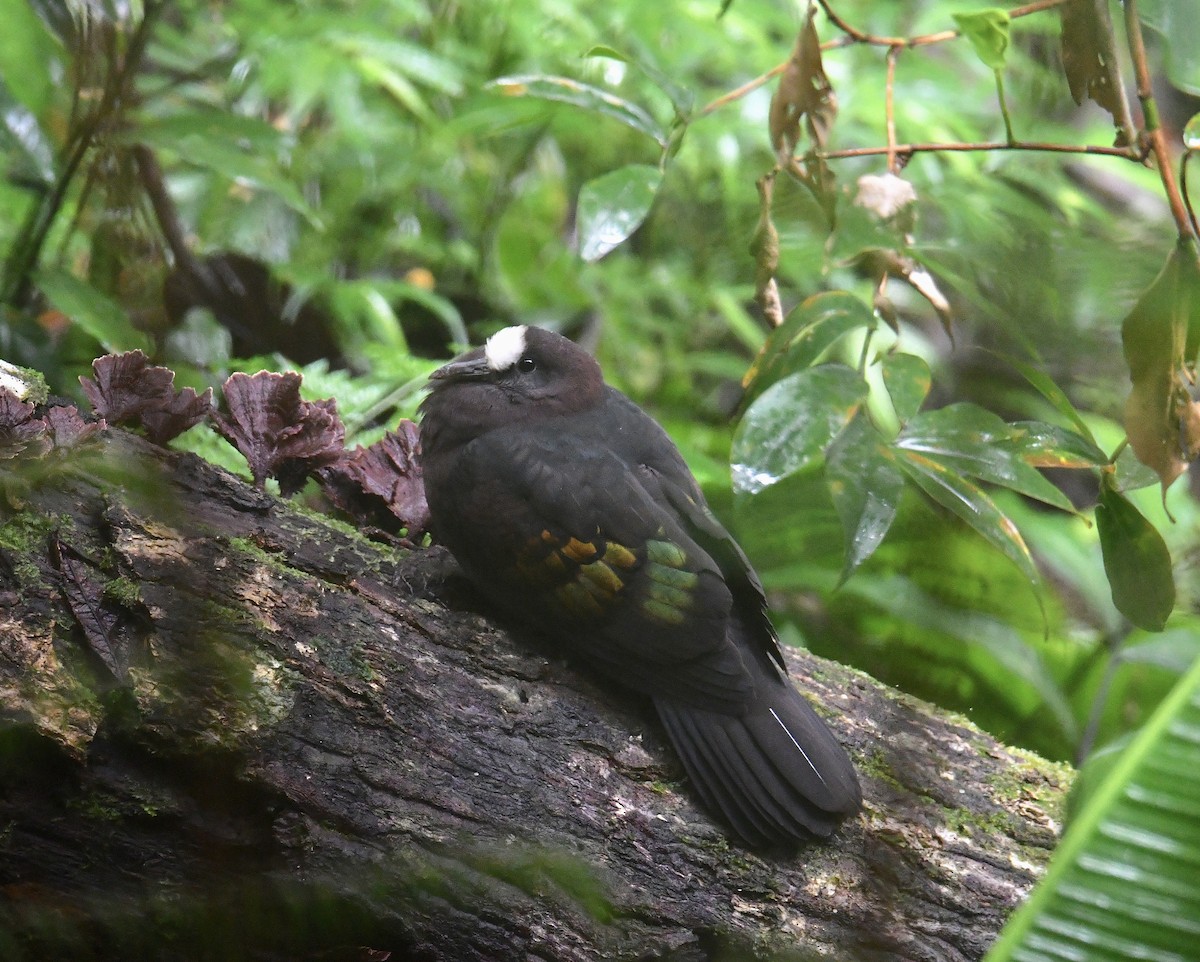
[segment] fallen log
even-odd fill
[[[527,636],[499,625],[456,575],[452,560],[439,549],[410,552],[371,542],[343,524],[265,494],[191,455],[171,453],[114,428],[85,445],[0,465],[0,958],[396,959],[465,960],[713,959],[978,960],[1038,876],[1056,842],[1068,771],[1001,745],[968,723],[799,650],[787,653],[794,680],[824,712],[861,772],[866,807],[829,841],[786,854],[739,848],[697,804],[649,706],[582,673]]]

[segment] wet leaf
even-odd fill
[[[1013,562],[1035,588],[1039,583],[1038,572],[1025,542],[1014,523],[1003,513],[983,490],[956,471],[918,451],[897,448],[897,464],[931,499],[954,513]]]
[[[643,222],[650,210],[662,181],[662,171],[657,167],[646,165],[629,165],[600,176],[586,183],[581,189],[578,202],[579,244],[580,257],[585,261],[592,262],[600,259],[628,238]]]
[[[1105,569],[1111,588],[1114,605],[1132,624],[1149,631],[1161,631],[1174,607],[1176,594],[1170,553],[1160,533],[1124,495],[1114,490],[1106,476],[1101,488],[1096,520]]]
[[[885,356],[882,362],[882,377],[898,420],[903,424],[917,414],[931,387],[931,373],[927,363],[919,356],[903,353],[895,353]]]
[[[769,113],[769,130],[771,142],[780,163],[785,165],[794,153],[801,139],[801,124],[803,120],[812,145],[819,148],[824,145],[837,112],[837,102],[831,85],[823,69],[819,38],[814,23],[816,8],[812,7],[799,34],[795,47],[771,101]]]
[[[1036,468],[1055,468],[1078,469],[1104,467],[1108,462],[1108,456],[1090,440],[1074,432],[1056,425],[1035,421],[1020,421],[1011,423],[1010,428],[1015,432],[1013,440],[1017,450],[1026,463]]]
[[[830,364],[797,372],[776,383],[751,404],[735,432],[731,453],[734,486],[737,491],[753,494],[819,462],[830,443],[852,418],[867,396],[867,385],[856,371],[848,367]]]
[[[1181,412],[1188,399],[1180,382],[1191,314],[1194,286],[1188,281],[1195,273],[1194,263],[1186,266],[1185,259],[1195,260],[1194,247],[1181,244],[1173,250],[1164,268],[1141,296],[1122,324],[1122,341],[1133,387],[1125,403],[1124,424],[1129,443],[1139,459],[1157,473],[1164,491],[1187,467],[1180,444]]]
[[[134,328],[129,318],[117,304],[92,286],[64,269],[51,268],[39,271],[36,276],[36,284],[50,302],[101,344],[107,351],[120,351],[149,348],[149,341],[143,333]]]
[[[662,148],[668,144],[666,134],[647,112],[637,105],[601,89],[561,76],[533,74],[499,78],[487,84],[486,88],[495,90],[507,96],[533,98],[570,104],[593,113],[613,118],[630,127],[653,138]]]
[[[844,583],[858,567],[874,553],[894,521],[904,488],[904,477],[894,462],[894,456],[869,419],[860,411],[828,448],[826,477],[832,499],[843,526],[845,537],[845,556],[839,583]]]
[[[969,39],[977,55],[984,64],[995,71],[1003,69],[1010,37],[1010,18],[1007,11],[999,8],[991,8],[965,13],[954,13],[953,17],[961,33]]]
[[[1017,430],[994,414],[969,403],[959,403],[916,415],[905,427],[894,442],[896,448],[922,454],[954,472],[1004,487],[1068,511],[1072,510],[1072,504],[1061,491],[1023,459]]]
[[[770,385],[790,373],[810,367],[842,336],[858,328],[873,330],[877,323],[871,308],[858,298],[844,291],[823,292],[808,298],[790,312],[782,324],[771,333],[742,381],[751,398]]]

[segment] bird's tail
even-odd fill
[[[828,836],[843,819],[857,811],[862,803],[859,783],[848,756],[808,703],[775,670],[759,665],[756,696],[742,715],[727,715],[676,701],[656,699],[657,710],[699,795],[709,808],[723,814],[732,828],[750,845],[766,846],[793,843],[813,836]]]

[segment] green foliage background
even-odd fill
[[[336,396],[352,443],[368,443],[417,404],[424,374],[456,349],[512,322],[543,324],[595,347],[610,379],[661,418],[765,578],[783,636],[967,715],[1005,740],[1075,764],[1131,736],[1200,653],[1196,608],[1197,508],[1185,477],[1161,501],[1154,477],[1125,454],[1107,474],[1097,466],[1120,449],[1127,380],[1120,326],[1176,241],[1157,173],[1122,158],[1022,151],[916,153],[901,173],[916,191],[916,221],[903,230],[875,222],[852,203],[857,178],[886,170],[882,155],[830,160],[839,214],[834,230],[813,192],[784,174],[776,178],[772,217],[780,248],[776,276],[785,311],[822,292],[844,291],[865,314],[804,363],[769,334],[755,301],[754,239],[762,234],[756,181],[777,163],[767,126],[774,83],[726,96],[789,58],[806,6],[777,0],[596,4],[563,0],[343,0],[69,4],[2,0],[10,37],[0,45],[3,180],[0,184],[0,250],[5,251],[0,354],[45,372],[55,392],[78,398],[77,378],[101,351],[147,346],[188,385],[218,385],[232,371],[292,367],[287,336],[268,357],[233,358],[228,333],[203,309],[171,324],[159,293],[173,262],[133,149],[149,148],[160,165],[188,245],[195,254],[243,253],[269,266],[292,315],[303,302],[322,310],[344,365],[304,364],[307,397]],[[850,481],[895,455],[898,434],[935,410],[966,401],[1013,421],[1053,424],[1046,451],[1099,447],[1097,463],[1052,475],[1079,513],[1048,508],[995,476],[1037,462],[1014,436],[989,435],[975,407],[958,422],[954,454],[982,459],[983,471],[956,470],[999,514],[976,524],[921,489],[911,466],[894,492],[895,519],[877,551],[848,565],[843,524],[829,481]],[[994,71],[964,38],[905,51],[897,60],[893,113],[900,143],[1004,141]],[[1060,64],[1058,13],[1013,19],[1002,78],[1016,138],[1063,144],[1112,144],[1113,119],[1094,103],[1073,104]],[[1105,475],[1110,499],[1123,491],[1169,546],[1177,595],[1163,632],[1135,628],[1114,606],[1104,562],[1146,569],[1133,537],[1103,555],[1092,514]],[[885,50],[848,44],[824,52],[824,68],[840,106],[827,149],[884,144]],[[949,302],[953,343],[930,301],[893,278],[894,332],[870,313],[875,282],[862,252],[892,244],[929,270]],[[910,36],[955,28],[961,3],[844,0],[836,12],[873,35]],[[1179,4],[1161,0],[1143,11],[1173,44],[1152,44],[1152,60],[1182,90],[1200,91],[1199,59]],[[774,435],[816,410],[831,421],[808,447],[787,447],[776,484],[731,486],[731,448],[742,471],[764,464]],[[843,405],[825,380],[832,363],[866,381]],[[240,469],[220,440],[199,428],[181,442]],[[741,389],[764,345],[785,360]],[[1188,104],[1159,103],[1177,147]],[[783,423],[765,418],[772,383],[785,408]],[[859,448],[831,441],[857,415]],[[818,16],[822,41],[842,35]]]

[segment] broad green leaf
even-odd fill
[[[953,17],[961,33],[969,39],[976,53],[984,64],[995,71],[1003,69],[1010,36],[1010,18],[1007,11],[999,8],[991,8],[967,13],[954,13]]]
[[[893,455],[870,420],[860,411],[828,448],[826,477],[832,499],[842,523],[845,535],[845,558],[840,581],[844,583],[850,576],[877,548],[893,523],[904,488],[904,477],[895,465]]]
[[[666,134],[647,112],[637,105],[599,88],[565,77],[549,75],[530,74],[499,78],[487,84],[486,88],[495,90],[507,96],[530,97],[569,104],[594,113],[613,118],[630,127],[651,137],[663,148],[667,143]]]
[[[663,174],[659,168],[647,165],[629,165],[600,176],[586,183],[581,189],[578,202],[579,252],[583,260],[590,262],[600,259],[627,239],[641,224],[649,212],[662,181]]]
[[[1160,533],[1125,496],[1113,489],[1106,475],[1101,487],[1096,519],[1105,570],[1112,589],[1113,602],[1119,611],[1135,625],[1149,631],[1161,631],[1175,605],[1175,588],[1170,553]]]
[[[983,490],[956,471],[918,451],[896,448],[898,465],[929,497],[958,516],[1012,561],[1032,585],[1036,586],[1040,583],[1037,570],[1026,544],[1013,522],[1003,513]]]
[[[923,454],[954,472],[1005,487],[1068,511],[1073,508],[1066,496],[1023,459],[1017,431],[994,414],[969,403],[959,403],[915,415],[893,441],[896,448]]]
[[[796,373],[776,383],[759,397],[747,410],[734,435],[731,453],[733,480],[736,491],[753,494],[819,461],[832,440],[852,418],[867,396],[867,385],[855,370],[841,365],[825,365]]]
[[[126,314],[116,303],[84,281],[62,269],[45,269],[36,275],[36,284],[52,305],[71,318],[73,322],[97,340],[108,352],[119,352],[137,349],[148,351],[150,347],[148,338],[134,327]]]
[[[1174,86],[1195,96],[1200,96],[1200,19],[1196,15],[1195,0],[1141,0],[1137,7],[1141,19],[1155,28],[1160,33],[1166,54],[1166,74]]]
[[[53,66],[60,49],[58,43],[26,0],[0,0],[0,76],[0,88],[7,87],[13,98],[21,104],[36,118],[42,115],[54,90]]]
[[[877,323],[874,313],[864,301],[844,291],[823,292],[806,299],[789,313],[782,324],[771,333],[743,380],[750,398],[788,374],[808,368],[819,360],[825,352],[844,335],[858,328],[873,330]]]
[[[931,374],[927,363],[919,356],[903,353],[896,353],[885,356],[882,362],[882,377],[898,420],[902,425],[916,414],[931,388]]]
[[[1036,960],[1195,960],[1200,942],[1200,870],[1200,686],[1199,660],[1179,682],[1115,764],[1067,830],[1042,881],[1013,916],[985,962],[1032,962]]]

